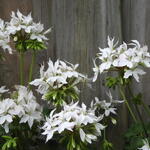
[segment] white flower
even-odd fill
[[[13,120],[14,114],[11,114],[11,110],[12,112],[13,108],[14,110],[16,105],[12,99],[7,98],[7,99],[2,100],[4,101],[0,101],[0,107],[1,105],[0,110],[0,126],[1,124],[4,128],[6,133],[8,133],[9,132],[8,127],[8,126]]]
[[[15,44],[18,40],[20,38],[20,34],[21,34],[21,38],[25,38],[22,40],[37,40],[37,41],[42,43],[45,44],[48,39],[46,36],[50,31],[51,33],[51,28],[45,31],[43,25],[44,24],[39,23],[35,23],[32,17],[30,12],[27,16],[24,15],[18,10],[16,13],[12,11],[11,18],[11,20],[10,21],[5,23],[1,18],[0,21],[0,45],[5,51],[6,49],[10,52],[8,53],[12,53],[11,43]],[[19,32],[19,36],[18,34]],[[27,48],[28,50],[28,47]]]
[[[32,26],[33,22],[33,20],[31,16],[31,14],[27,15],[29,16],[24,16],[18,9],[17,13],[16,13],[12,11],[11,18],[10,22],[7,23],[7,29],[9,33],[10,34],[15,35],[16,33],[17,32],[21,30],[22,29],[26,31],[24,32],[30,33],[31,31]]]
[[[144,140],[143,141],[144,145],[140,148],[137,149],[141,150],[150,150],[150,146],[148,140],[146,139]]]
[[[20,123],[24,123],[28,122],[29,127],[31,128],[34,122],[34,121],[38,121],[38,122],[42,119],[41,116],[41,111],[37,110],[38,107],[40,107],[36,104],[38,103],[32,102],[27,104],[26,104],[24,108],[25,110],[25,112],[21,117]]]
[[[51,29],[49,29],[46,31],[44,31],[44,29],[43,24],[39,23],[37,23],[33,22],[33,18],[31,17],[31,13],[30,13],[26,16],[24,16],[18,9],[17,13],[13,12],[12,11],[11,19],[9,23],[7,23],[7,29],[9,33],[10,34],[14,35],[19,31],[24,30],[25,32],[26,33],[30,35],[30,39],[35,40],[33,39],[37,39],[40,42],[42,42],[46,40],[48,40],[46,36],[45,35],[50,32],[51,32]]]
[[[48,136],[47,137],[46,141],[50,140],[53,136],[55,134],[61,134],[65,131],[78,132],[78,133],[80,136],[82,142],[86,142],[91,143],[91,142],[96,140],[98,135],[99,137],[101,134],[101,129],[102,131],[105,127],[101,124],[98,122],[102,120],[103,116],[97,117],[96,118],[95,112],[87,109],[85,104],[82,103],[82,107],[78,106],[78,102],[76,103],[72,103],[68,105],[64,103],[63,108],[60,113],[55,113],[55,110],[53,110],[48,118],[46,118],[46,121],[43,127],[41,128],[45,131],[41,134]],[[95,127],[95,132],[93,133],[86,133],[84,130],[84,128],[88,128],[88,126],[91,126],[92,124],[94,129]]]
[[[86,135],[82,128],[79,129],[80,137],[82,142],[85,142],[85,139]]]
[[[101,136],[101,132],[104,128],[105,130],[105,126],[99,123],[97,123],[96,125],[95,123],[95,128],[97,132],[98,135]]]
[[[6,25],[2,19],[0,19],[0,47],[2,47],[5,51],[7,49],[10,54],[12,54],[12,50],[10,46],[9,47],[10,39],[9,34],[6,28]]]
[[[95,82],[97,79],[98,75],[100,71],[98,66],[96,65],[95,60],[93,60],[94,66],[93,70],[94,72],[93,82]]]
[[[85,141],[91,144],[93,139],[93,141],[96,141],[97,140],[97,136],[96,136],[92,134],[85,134],[85,132],[81,129],[79,129],[80,137],[82,142],[86,142]]]
[[[9,91],[10,90],[6,89],[6,86],[1,86],[0,89],[0,94],[1,94],[5,93]]]
[[[95,141],[97,140],[97,136],[96,136],[92,134],[87,134],[85,138],[87,142],[91,144],[93,139],[94,142]]]
[[[58,89],[64,86],[64,87],[68,85],[72,86],[76,92],[79,89],[75,86],[79,83],[82,82],[87,79],[87,77],[76,71],[78,64],[74,65],[70,63],[66,62],[65,62],[58,60],[54,63],[50,60],[48,62],[48,66],[47,70],[44,71],[44,66],[42,65],[40,69],[40,78],[38,79],[36,79],[30,83],[31,85],[38,86],[38,87],[37,91],[41,94],[43,94],[42,98],[45,99],[45,94],[49,91],[53,89]]]
[[[73,122],[61,122],[63,123],[59,124],[58,131],[59,134],[63,132],[64,130],[68,130],[72,131],[72,129],[75,125],[75,123]]]
[[[40,122],[42,118],[42,108],[36,101],[36,99],[33,94],[32,91],[28,90],[26,87],[22,86],[16,86],[17,97],[15,97],[12,99],[7,98],[0,101],[0,125],[4,128],[6,133],[10,132],[9,131],[9,124],[13,123],[14,119],[17,118],[21,120],[17,123],[28,123],[28,124],[30,128],[32,127],[34,122]],[[2,89],[4,92],[4,87]]]
[[[104,110],[104,113],[107,118],[112,112],[112,114],[116,114],[116,108],[112,107],[110,102],[106,102],[105,100],[101,101],[99,101],[99,100],[96,96],[95,98],[95,102],[96,100],[95,105],[97,107],[99,107]]]
[[[125,101],[123,100],[114,100],[112,95],[110,91],[107,93],[108,98],[109,96],[109,101],[113,104],[111,105],[122,103]]]
[[[26,87],[22,86],[16,86],[17,92],[18,92],[18,96],[15,100],[15,103],[16,101],[18,107],[19,107],[17,112],[19,113],[17,114],[21,120],[20,119],[20,123],[24,123],[28,122],[29,127],[31,128],[34,122],[35,121],[39,122],[42,118],[42,113],[41,115],[42,109],[38,103],[37,104],[36,99],[32,92],[33,91],[28,90]]]
[[[41,93],[39,94],[44,94],[48,91],[49,87],[49,86],[44,80],[44,78],[39,78],[41,79],[35,79],[34,81],[30,82],[31,85],[38,86],[37,92]]]
[[[109,92],[108,94],[110,101],[108,102],[105,100],[100,101],[96,96],[95,99],[95,103],[93,100],[91,103],[91,109],[94,110],[98,110],[96,109],[101,110],[105,111],[104,112],[104,114],[107,118],[110,114],[115,114],[116,116],[116,110],[118,109],[115,108],[115,104],[119,103],[123,103],[124,101],[113,100],[111,93]]]
[[[32,40],[36,39],[40,42],[48,40],[48,39],[45,35],[49,33],[50,31],[51,33],[51,29],[49,29],[46,31],[44,31],[44,29],[43,24],[38,23],[34,23],[31,29],[31,34],[30,39],[34,39]]]
[[[139,82],[139,75],[143,75],[147,72],[145,72],[141,69],[137,68],[133,70],[126,70],[124,76],[124,78],[130,78],[128,77],[132,76],[137,80],[135,81]]]
[[[94,61],[94,66],[93,70],[95,75],[94,76],[94,82],[97,78],[99,72],[101,73],[105,71],[109,71],[111,68],[112,70],[114,69],[118,70],[123,69],[124,73],[124,78],[128,78],[131,76],[132,76],[137,80],[135,81],[139,82],[139,75],[142,75],[146,73],[140,68],[141,66],[150,67],[150,54],[148,51],[148,50],[147,46],[145,46],[141,47],[140,43],[138,41],[134,40],[132,40],[130,44],[127,44],[130,46],[129,49],[125,42],[117,47],[117,44],[114,44],[114,39],[111,40],[108,36],[108,47],[104,48],[105,49],[99,48],[100,52],[96,55],[98,55],[97,59],[98,59],[102,62],[98,65],[96,65]]]

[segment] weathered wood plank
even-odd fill
[[[3,71],[0,72],[0,77],[2,82],[0,84],[6,84],[8,87],[12,87],[12,85],[17,84],[19,84],[19,80],[18,67],[19,66],[17,56],[16,54],[13,55],[5,54],[6,60],[4,61],[0,61],[0,65]],[[10,18],[11,11],[16,11],[18,9],[25,14],[27,14],[31,11],[32,7],[31,2],[30,0],[22,0],[24,1],[16,0],[1,0],[0,3],[0,18],[7,20]],[[28,59],[29,60],[30,55],[28,55],[26,56],[25,67],[25,72],[28,72],[28,67],[29,63]],[[26,73],[25,75],[27,80],[28,77]]]
[[[53,60],[56,60],[58,58],[74,63],[80,63],[80,71],[83,73],[88,74],[89,78],[93,76],[92,69],[93,66],[92,59],[98,51],[98,47],[105,47],[107,42],[106,41],[108,35],[118,38],[120,41],[129,41],[133,39],[138,39],[141,43],[146,44],[150,47],[150,20],[149,22],[150,14],[150,0],[107,0],[40,0],[0,0],[0,18],[8,20],[11,11],[19,9],[26,14],[31,11],[33,12],[33,15],[36,21],[42,22],[46,28],[53,26],[53,31],[49,34],[48,50],[39,52],[37,56],[36,64],[35,69],[35,77],[38,76],[39,65],[44,61],[48,61],[49,57]],[[0,62],[1,72],[0,71],[1,83],[10,86],[18,82],[18,61],[16,55],[6,55],[6,62]],[[115,143],[116,149],[122,149],[122,143],[121,134],[127,129],[128,125],[128,118],[127,113],[123,105],[119,111],[119,122],[117,126],[108,130],[109,134],[109,138]],[[96,96],[102,99],[106,98],[106,93],[105,93],[108,89],[103,86],[103,81],[106,75],[101,75],[96,83],[92,84],[92,89],[81,87],[83,91],[80,96],[81,100],[89,104],[92,99]],[[149,77],[150,71],[147,69],[147,75],[143,76],[141,84],[133,83],[133,89],[137,92],[142,91],[144,94],[144,98],[147,104],[150,104],[149,97],[150,97],[149,86]],[[28,67],[30,63],[30,54],[27,54],[26,59],[26,63],[25,72],[29,72]],[[117,91],[113,92],[114,95]]]
[[[150,1],[146,0],[140,1],[142,0],[131,1],[133,0],[123,0],[122,5],[122,25],[123,37],[124,41],[137,40],[143,45],[147,44],[149,48],[150,46],[150,39],[149,35],[150,31],[150,23],[149,19],[150,9]],[[139,92],[143,94],[143,99],[145,102],[145,103],[150,105],[150,103],[149,99],[150,95],[149,88],[150,80],[149,75],[150,77],[150,72],[149,68],[144,70],[148,73],[140,78],[140,82],[139,83],[135,82],[133,83],[132,88],[134,92],[135,93],[139,93]],[[143,118],[149,118],[143,109],[142,114]]]

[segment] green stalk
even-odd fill
[[[144,110],[148,113],[146,114],[150,115],[150,109],[141,99],[142,106],[143,104]]]
[[[32,58],[30,67],[29,76],[29,83],[32,81],[33,71],[33,69],[35,62],[36,51],[34,49],[32,53]],[[30,86],[31,85],[29,85],[29,86]]]
[[[104,127],[103,134],[103,138],[105,142],[106,139],[106,129]]]
[[[20,63],[19,61],[20,67],[20,84],[23,85],[24,85],[24,54],[25,53],[21,52],[19,54],[19,59]]]
[[[123,99],[124,100],[127,107],[135,123],[136,121],[137,123],[137,120],[128,102],[128,100],[127,100],[123,90],[120,86],[119,91],[120,89],[120,93]]]
[[[105,143],[106,139],[106,128],[104,128],[103,133],[103,140]],[[105,117],[103,123],[105,126],[106,119]]]
[[[145,124],[143,120],[138,106],[136,106],[138,105],[134,103],[135,108],[137,112],[139,118],[142,126],[143,127],[143,131],[144,131],[146,137],[148,137],[148,134],[146,130]],[[134,96],[131,90],[130,85],[128,87],[130,93],[133,98]]]
[[[139,110],[137,105],[135,103],[135,107],[138,114],[139,118],[141,122],[141,124],[143,128],[143,130],[145,134],[146,138],[148,138],[148,133],[147,133],[145,125]]]
[[[121,95],[123,99],[124,100],[127,107],[135,123],[136,122],[137,122],[136,116],[134,114],[132,110],[126,97],[124,93],[125,91],[124,86],[125,88],[126,83],[123,82],[123,84],[120,84],[119,89]],[[120,78],[121,76],[122,82],[124,78],[123,79],[124,73],[125,72],[121,71],[119,73]]]

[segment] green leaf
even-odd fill
[[[106,140],[104,140],[102,144],[102,146],[103,150],[113,150],[113,144],[110,142]]]
[[[12,141],[13,147],[15,148],[17,146],[16,141]]]
[[[144,132],[143,128],[141,123],[135,123],[137,124],[133,124],[127,131],[124,135],[125,143],[125,148],[123,149],[128,150],[133,150],[138,149],[138,148],[143,146],[143,139],[145,139]],[[145,127],[148,134],[150,131],[150,123],[146,124],[145,123]],[[148,137],[148,139],[150,143],[150,139]]]
[[[46,100],[50,101],[57,107],[62,106],[63,102],[65,102],[69,103],[71,98],[71,100],[77,100],[78,98],[78,94],[75,90],[74,87],[70,86],[66,87],[68,86],[63,86],[63,87],[56,89],[51,89],[46,93],[45,98]]]
[[[15,138],[17,137],[13,138],[10,136],[2,136],[2,138],[4,138],[6,140],[2,147],[2,150],[6,150],[10,148],[15,148],[17,145],[17,138]]]
[[[135,104],[140,105],[142,104],[141,100],[142,98],[142,94],[141,93],[137,94],[136,96],[134,96],[132,100]]]
[[[9,136],[2,136],[2,138],[4,138],[6,140],[11,140],[13,138]]]
[[[45,42],[40,42],[37,40],[26,40],[26,48],[29,49],[34,50],[38,50],[47,49],[47,48],[44,43]]]
[[[5,58],[2,54],[1,52],[0,55],[0,60],[4,61],[5,59]]]
[[[2,146],[2,150],[7,150],[7,143],[6,143]]]
[[[75,146],[75,141],[73,137],[73,134],[71,137],[71,144],[74,149],[76,145]]]
[[[119,82],[118,78],[112,77],[107,77],[106,80],[106,85],[108,88],[112,88],[115,89]]]
[[[7,148],[10,148],[12,144],[12,140],[9,140],[7,143]]]
[[[80,145],[77,145],[77,150],[81,150],[81,149]]]

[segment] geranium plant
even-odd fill
[[[20,86],[26,83],[24,83],[24,58],[25,52],[30,51],[32,52],[32,59],[30,67],[29,78],[29,82],[32,80],[33,68],[35,61],[36,51],[46,49],[47,42],[48,38],[46,36],[52,29],[45,30],[43,24],[34,22],[30,12],[28,16],[23,15],[19,10],[16,13],[12,12],[10,22],[4,22],[1,18],[0,23],[0,47],[5,50],[8,50],[9,54],[17,53],[19,54],[20,70],[20,83],[21,85],[15,86],[15,92],[10,91],[3,86],[0,89],[1,98],[0,105],[1,105],[0,112],[0,135],[3,139],[0,143],[4,143],[2,147],[3,150],[12,148],[20,150],[25,149],[29,149],[32,145],[36,143],[37,136],[40,132],[39,128],[40,124],[43,119],[42,108],[38,103],[36,98],[33,94],[30,87]]]
[[[104,126],[98,122],[103,119],[103,116],[96,117],[94,112],[90,110],[87,110],[86,105],[82,103],[82,107],[78,106],[78,101],[77,103],[65,104],[64,104],[63,108],[60,113],[55,113],[55,109],[51,112],[49,117],[47,117],[45,125],[41,128],[45,131],[41,134],[47,135],[47,137],[46,141],[50,140],[53,136],[53,134],[60,134],[60,138],[61,142],[66,142],[67,144],[67,149],[70,150],[76,149],[80,150],[81,149],[85,149],[86,144],[89,143],[91,144],[93,140],[94,141],[97,140],[97,136],[100,136],[101,134],[101,130],[105,129],[104,128]]]
[[[148,138],[149,136],[146,130],[145,124],[140,112],[139,108],[139,104],[143,106],[145,111],[150,115],[150,110],[148,106],[146,105],[142,99],[142,97],[141,93],[134,95],[131,89],[132,78],[134,78],[138,83],[139,81],[139,76],[143,75],[147,72],[143,71],[144,67],[150,67],[150,54],[148,51],[148,47],[146,46],[141,46],[139,42],[136,40],[132,40],[131,43],[127,44],[124,41],[122,45],[118,45],[118,41],[115,45],[114,43],[114,39],[110,39],[108,36],[108,47],[104,48],[99,48],[100,52],[98,53],[96,58],[94,60],[94,66],[93,70],[94,72],[94,76],[93,81],[96,81],[97,78],[99,73],[108,72],[116,72],[119,74],[114,77],[112,76],[108,76],[105,83],[109,88],[113,88],[113,89],[117,88],[120,93],[120,94],[125,101],[125,103],[132,117],[134,122],[136,123],[140,122],[142,126],[145,138]],[[128,99],[126,95],[126,89],[128,90],[130,94],[130,98]],[[141,133],[141,141],[143,138],[143,133]],[[131,106],[134,105],[134,107]]]
[[[29,150],[33,144],[37,144],[40,136],[48,141],[56,138],[61,143],[65,144],[67,150],[87,150],[89,145],[100,139],[102,140],[101,148],[104,150],[109,150],[113,149],[112,143],[108,141],[106,134],[106,130],[110,123],[114,125],[117,123],[116,115],[117,113],[117,109],[116,105],[125,102],[126,105],[135,123],[140,123],[142,130],[139,135],[141,143],[135,148],[143,150],[149,150],[149,134],[140,112],[139,105],[143,106],[148,114],[150,115],[150,108],[143,102],[141,93],[134,95],[130,87],[132,79],[133,78],[138,82],[140,82],[139,77],[145,74],[144,67],[150,67],[150,55],[147,46],[141,46],[139,42],[133,39],[128,45],[124,42],[118,46],[118,43],[114,44],[114,39],[108,38],[108,47],[104,48],[99,48],[99,52],[94,60],[94,72],[93,83],[97,80],[99,74],[106,72],[117,72],[116,76],[108,76],[105,83],[108,88],[118,88],[119,94],[122,100],[114,100],[110,92],[107,95],[109,96],[109,100],[101,100],[97,97],[92,101],[90,107],[86,106],[79,97],[79,84],[91,81],[86,75],[84,75],[78,71],[78,64],[72,65],[74,64],[57,59],[54,63],[50,58],[47,67],[43,64],[40,69],[40,77],[35,79],[32,76],[37,51],[40,50],[46,49],[47,41],[48,40],[47,35],[52,29],[45,30],[43,24],[34,22],[30,12],[27,16],[23,15],[19,10],[16,13],[12,11],[10,22],[5,22],[0,19],[0,46],[5,51],[7,50],[10,54],[17,53],[19,54],[20,69],[20,85],[16,85],[14,90],[9,90],[4,86],[0,87],[0,134],[2,141],[0,139],[0,145],[3,150],[13,149],[22,150]],[[27,85],[25,87],[24,76],[24,56],[27,51],[32,51],[32,57],[29,74],[29,79]],[[32,85],[37,87],[36,91],[42,95],[42,99],[46,104],[46,108],[50,113],[45,114],[43,111],[44,106],[39,104],[36,97],[34,96],[32,86]],[[129,100],[126,95],[126,88],[128,88],[130,95]],[[129,139],[138,135],[136,134],[130,134]],[[127,140],[131,146],[132,140]],[[134,105],[135,110],[134,111],[132,105]]]
[[[0,105],[0,123],[1,127],[5,130],[4,134],[8,136],[2,136],[5,137],[10,136],[17,137],[19,141],[18,145],[17,146],[18,149],[21,149],[21,144],[30,139],[31,140],[33,140],[32,133],[33,132],[40,132],[36,129],[38,129],[38,125],[40,125],[40,121],[42,120],[42,106],[39,105],[36,101],[36,99],[31,90],[28,90],[26,87],[22,86],[16,86],[16,91],[10,94],[9,98],[1,98]],[[0,92],[3,93],[8,91],[6,90],[2,87]],[[6,145],[8,144],[3,144]]]
[[[18,9],[17,13],[13,12],[12,13],[10,22],[5,22],[2,20],[0,20],[0,35],[1,39],[0,41],[0,45],[4,50],[7,49],[8,49],[9,53],[14,53],[12,52],[16,51],[19,53],[20,61],[20,79],[21,85],[24,84],[24,69],[23,71],[24,65],[24,53],[29,50],[32,51],[32,62],[30,66],[29,81],[33,80],[32,79],[33,67],[35,60],[36,51],[46,49],[46,43],[48,39],[46,36],[51,30],[51,28],[45,31],[42,23],[35,23],[32,18],[31,13],[27,16],[23,15]]]
[[[83,102],[80,107],[78,103],[79,102],[73,103],[73,102],[69,104],[64,103],[61,111],[57,113],[55,108],[46,119],[46,121],[43,127],[41,128],[45,131],[41,134],[46,135],[46,141],[51,140],[53,136],[57,135],[60,142],[66,144],[67,150],[72,150],[76,149],[79,150],[88,149],[88,144],[92,144],[92,142],[98,140],[98,136],[102,136],[101,130],[102,131],[108,126],[107,122],[103,120],[109,117],[112,119],[113,124],[115,120],[111,118],[111,114],[116,114],[116,109],[114,105],[113,107],[113,103],[119,103],[123,101],[118,101],[106,102],[105,100],[101,102],[96,97],[96,102],[92,100],[91,106],[89,109]]]
[[[100,73],[112,70],[120,72],[121,70],[123,73],[123,78],[127,79],[131,76],[133,76],[139,83],[139,75],[142,75],[146,73],[140,68],[143,67],[150,67],[150,54],[149,54],[147,46],[145,46],[141,47],[140,43],[138,41],[134,40],[130,41],[132,42],[128,44],[130,46],[129,49],[127,45],[124,41],[122,45],[117,46],[117,42],[115,45],[114,43],[114,39],[111,40],[108,36],[108,47],[103,49],[101,48],[99,48],[100,52],[97,54],[97,58],[95,59],[98,59],[102,62],[97,66],[94,60],[95,68],[93,68],[93,69],[95,73],[95,76],[93,80],[94,82],[97,78],[98,72],[100,72]]]
[[[72,100],[77,100],[78,98],[79,90],[77,86],[80,83],[82,83],[88,80],[88,78],[84,75],[80,73],[77,71],[78,65],[79,64],[74,65],[70,63],[59,60],[53,63],[50,59],[48,62],[48,67],[45,71],[44,69],[44,65],[41,66],[40,71],[40,78],[36,79],[30,83],[31,85],[38,86],[37,92],[38,91],[41,95],[42,93],[42,99],[47,100],[51,102],[56,106],[60,106],[66,101],[68,102]]]

